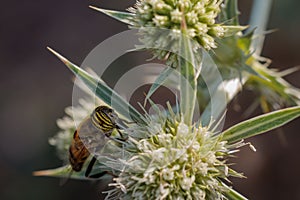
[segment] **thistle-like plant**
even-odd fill
[[[124,138],[120,138],[113,133],[104,146],[87,148],[98,161],[94,167],[93,172],[105,172],[113,176],[113,181],[108,185],[113,188],[107,191],[107,199],[247,199],[231,187],[230,177],[244,177],[243,174],[232,169],[228,159],[243,146],[247,145],[255,152],[254,146],[243,140],[264,133],[281,126],[300,116],[300,106],[291,107],[267,113],[239,123],[225,130],[219,130],[225,115],[225,106],[240,90],[240,85],[244,85],[259,93],[262,105],[268,104],[266,112],[286,106],[299,105],[299,93],[297,89],[284,82],[280,74],[269,69],[260,62],[260,56],[251,52],[251,43],[253,39],[253,31],[246,34],[240,31],[245,28],[239,25],[237,18],[237,1],[231,0],[224,1],[214,0],[140,0],[126,12],[114,11],[94,8],[139,30],[143,49],[154,53],[154,57],[164,60],[171,65],[161,72],[145,97],[156,113],[149,114],[145,109],[143,113],[138,111],[117,93],[105,84],[101,78],[92,75],[69,61],[56,52],[50,49],[104,104],[111,105],[115,112],[122,116],[124,123],[120,124]],[[175,77],[176,81],[168,86],[177,88],[180,93],[175,105],[166,102],[167,108],[163,111],[151,100],[151,96],[159,86],[165,84],[174,69],[179,75]],[[68,154],[68,147],[71,142],[75,126],[72,122],[72,118],[69,107],[66,112],[69,116],[58,121],[58,125],[63,130],[49,140],[51,145],[55,145],[63,158]],[[87,179],[83,174],[87,167],[85,163],[82,171],[70,174],[70,169],[68,165],[55,169],[36,172],[35,175],[41,175]],[[209,101],[209,85],[214,87],[214,92],[221,91],[225,95],[224,102],[217,101],[217,111],[212,109],[214,101]],[[81,101],[81,105],[73,110],[73,115],[88,116],[92,109],[89,102]],[[204,110],[200,119],[195,120],[197,107]],[[222,79],[215,79],[214,75],[217,70]],[[160,32],[161,29],[168,29],[168,32]],[[217,67],[211,68],[214,61]],[[202,101],[198,102],[200,96]]]

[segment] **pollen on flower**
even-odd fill
[[[182,122],[181,121],[177,128],[177,134],[180,135],[187,135],[189,131],[189,127],[185,124]]]
[[[195,25],[195,30],[196,28],[197,32],[199,35],[203,35],[207,33],[208,31],[207,25],[203,23],[199,22]]]
[[[183,13],[180,11],[178,10],[180,9],[176,9],[176,10],[171,11],[171,15],[169,16],[171,16],[171,20],[173,23],[177,23],[180,24],[182,20]]]
[[[158,26],[166,26],[168,23],[168,17],[167,16],[155,15],[155,16],[153,20],[154,23]]]
[[[198,19],[198,14],[194,11],[192,11],[186,14],[186,20],[189,25],[193,25],[197,23]]]
[[[165,179],[163,180],[169,181],[174,179],[174,173],[171,169],[167,168],[166,168],[162,170],[162,177]]]
[[[195,165],[196,167],[196,169],[198,169],[201,175],[202,174],[203,176],[207,175],[208,171],[208,164],[203,162],[198,162],[200,163]]]
[[[190,190],[192,186],[192,184],[193,184],[195,180],[195,176],[191,176],[193,177],[184,177],[182,181],[181,182],[181,188],[184,190]]]
[[[206,157],[206,162],[209,164],[213,164],[217,161],[216,160],[215,152],[210,151],[210,153],[209,151]]]
[[[211,35],[218,37],[223,37],[225,33],[225,29],[221,26],[217,25],[212,27],[211,27],[210,31]]]

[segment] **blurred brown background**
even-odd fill
[[[133,4],[135,1],[105,0],[65,0],[37,1],[31,0],[23,1],[11,0],[1,2],[0,11],[0,64],[1,70],[0,89],[1,93],[0,106],[0,121],[2,129],[0,133],[0,200],[57,199],[61,200],[78,199],[99,199],[99,185],[76,181],[69,181],[64,187],[59,186],[59,179],[52,178],[32,177],[31,173],[35,170],[61,166],[61,161],[57,159],[54,148],[48,145],[48,138],[57,132],[56,119],[63,116],[65,107],[72,104],[72,90],[71,73],[52,55],[44,48],[48,45],[56,49],[74,62],[80,64],[88,53],[99,43],[112,35],[127,29],[126,26],[88,8],[88,4],[106,8],[123,10]],[[300,141],[299,126],[300,120],[296,120],[284,127],[284,139],[288,142],[285,146],[280,135],[275,132],[267,134],[251,139],[257,150],[255,154],[247,148],[243,148],[234,161],[236,170],[244,171],[248,178],[241,180],[233,180],[237,189],[251,199],[300,199]],[[269,25],[269,29],[278,28],[278,32],[268,35],[262,55],[273,59],[273,67],[283,69],[300,64],[300,15],[299,10],[300,2],[296,0],[275,0],[273,6]],[[243,110],[251,103],[251,94],[240,95],[239,103],[243,104],[241,112],[230,111],[228,116],[229,124],[237,123]],[[252,1],[240,1],[241,19],[241,24],[247,24]],[[286,78],[300,88],[300,71]]]

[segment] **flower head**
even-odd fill
[[[129,11],[135,14],[133,20],[133,28],[138,28],[143,36],[141,40],[145,47],[153,49],[154,56],[160,59],[167,59],[174,67],[175,60],[169,52],[178,52],[178,42],[182,33],[183,35],[182,27],[184,24],[185,30],[185,34],[191,39],[195,41],[195,46],[197,45],[202,47],[207,50],[218,47],[214,38],[223,38],[228,29],[229,28],[217,22],[217,17],[221,10],[220,6],[223,1],[221,0],[181,0],[177,1],[171,0],[141,0],[136,3],[135,7],[129,8]]]
[[[226,142],[221,140],[221,136],[217,136],[206,127],[189,126],[182,122],[181,117],[176,115],[172,116],[149,117],[149,127],[138,125],[130,128],[131,135],[129,144],[127,147],[132,152],[132,156],[128,160],[124,161],[125,167],[115,179],[115,183],[111,184],[116,187],[114,191],[118,198],[123,199],[153,199],[193,199],[217,199],[223,197],[223,192],[227,190],[222,184],[220,179],[225,179],[230,176],[236,176],[240,177],[240,175],[232,170],[227,166],[225,158],[231,153],[231,150],[236,148],[241,145],[234,145],[228,146]],[[141,132],[148,137],[141,139],[134,139],[135,133],[139,135]]]

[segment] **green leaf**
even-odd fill
[[[228,129],[222,133],[223,137],[223,140],[230,142],[228,143],[232,143],[263,133],[279,127],[283,125],[300,116],[300,106],[295,106],[297,107],[292,107],[276,111],[259,116],[245,121],[238,124]]]
[[[238,17],[239,13],[237,4],[237,0],[226,0],[224,4],[225,5],[222,10],[221,13],[220,17],[221,21],[227,21],[226,24],[231,25],[239,25],[239,22]]]
[[[86,162],[85,166],[84,167],[81,171],[77,172],[73,171],[70,165],[64,165],[64,166],[52,169],[42,170],[38,171],[34,171],[33,174],[35,176],[42,176],[53,177],[64,178],[69,179],[69,178],[73,179],[84,180],[91,180],[90,178],[85,176],[86,170],[86,165],[90,162]],[[99,164],[95,164],[93,168],[92,174],[98,174],[103,173],[103,174],[107,171],[105,170],[101,170],[101,167],[100,169]],[[68,180],[64,180],[63,182],[67,181]]]
[[[135,25],[133,24],[133,20],[134,14],[133,13],[125,12],[110,10],[99,8],[92,6],[88,6],[91,8],[98,11],[103,13],[115,19],[116,19],[121,22],[125,23],[129,25]]]
[[[158,76],[155,81],[152,85],[147,94],[145,98],[144,105],[145,105],[147,101],[160,86],[163,85],[163,84],[171,73],[173,73],[171,72],[175,70],[170,67],[166,67]]]
[[[49,47],[47,47],[50,51],[60,59],[74,74],[87,85],[92,92],[110,106],[113,99],[114,105],[113,109],[127,118],[127,120],[133,119],[136,123],[137,122],[145,124],[146,123],[144,117],[132,106],[124,99],[118,94],[108,86],[105,83],[102,79],[92,76],[88,73],[82,69],[72,63]]]
[[[180,109],[186,124],[192,124],[192,122],[194,111],[196,99],[197,89],[197,80],[195,67],[197,66],[195,60],[193,51],[190,39],[187,36],[187,29],[185,21],[183,20],[181,25],[182,33],[183,33],[180,38],[179,59],[179,63],[181,75],[180,80]],[[198,56],[202,56],[200,53]],[[200,71],[200,69],[197,70]]]
[[[230,200],[246,200],[248,199],[241,194],[236,191],[232,188],[228,186],[222,182],[222,185],[228,189],[228,191],[226,191],[224,195]]]
[[[66,165],[58,168],[45,170],[35,171],[33,173],[34,176],[44,176],[61,177],[68,177],[68,174],[70,174],[72,170],[70,167],[70,165]]]
[[[200,118],[202,126],[208,126],[211,122],[212,121],[216,120],[217,122],[222,116],[225,111],[226,113],[226,107],[228,103],[232,100],[241,89],[241,83],[240,78],[236,77],[231,79],[225,80],[223,82],[219,80],[215,82],[208,86],[212,88],[211,91],[214,93],[211,93],[211,100],[205,108],[204,112],[201,114],[201,118]]]
[[[217,121],[221,118],[225,111],[228,103],[232,100],[241,89],[243,83],[237,73],[233,73],[230,71],[228,71],[226,67],[219,67],[213,58],[207,53],[203,53],[202,60],[202,65],[204,66],[201,71],[201,78],[198,79],[198,96],[200,107],[204,111],[202,111],[200,120],[203,126],[209,126],[212,121]]]
[[[258,76],[258,77],[267,81],[269,80],[261,74],[259,73],[254,69],[250,66],[246,64],[241,64],[241,69],[251,74],[251,75]]]
[[[42,176],[53,177],[68,178],[84,180],[87,179],[84,174],[85,174],[85,171],[83,170],[79,172],[73,172],[70,165],[66,165],[58,168],[45,170],[37,171],[33,172],[33,175],[36,176]]]

